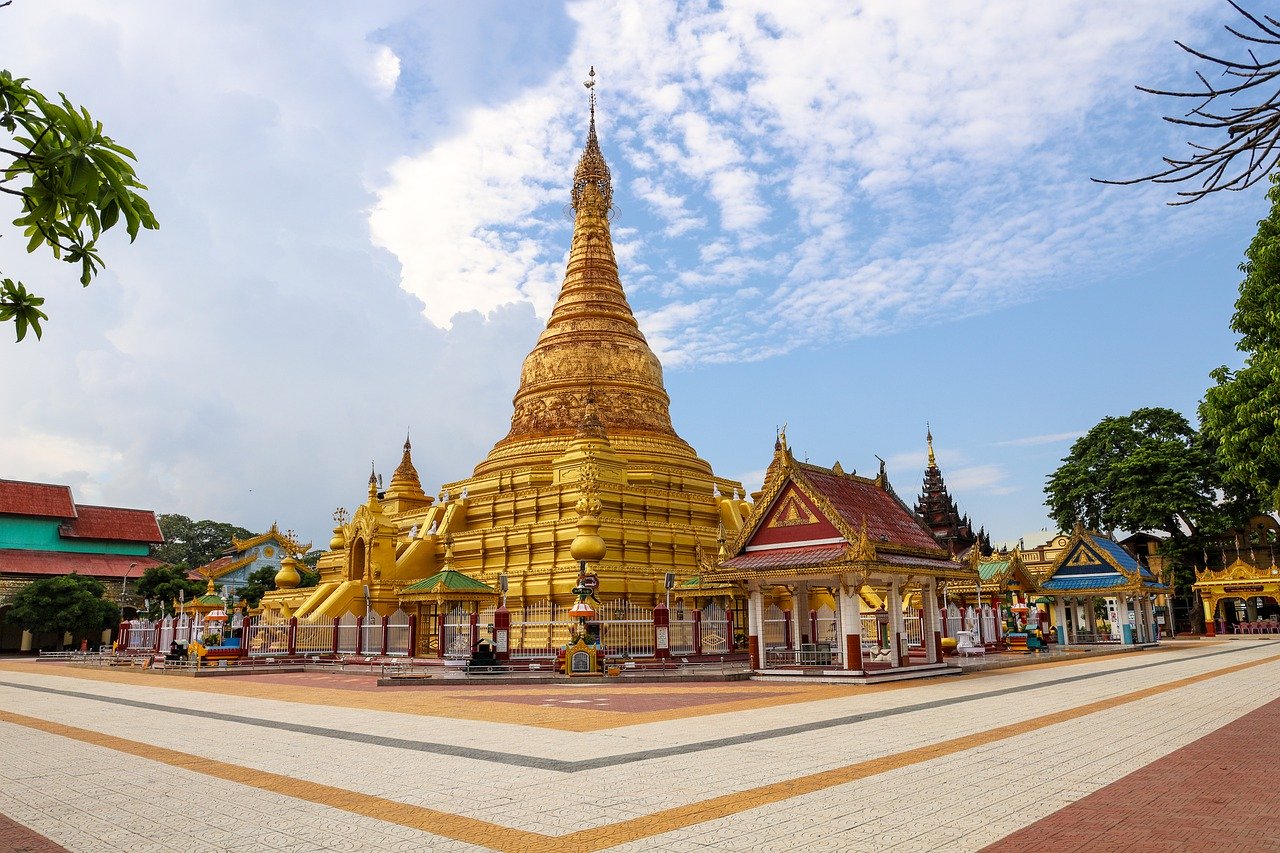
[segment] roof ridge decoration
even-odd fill
[[[869,535],[867,521],[864,514],[861,528],[856,538],[849,547],[847,551],[847,559],[856,562],[873,562],[878,559],[876,548]]]
[[[264,533],[252,536],[242,540],[232,537],[231,541],[234,549],[238,551],[243,551],[274,539],[287,551],[291,551],[291,555],[304,554],[311,550],[312,543],[301,543],[292,530],[280,531],[278,527],[278,521],[273,521],[271,527]]]

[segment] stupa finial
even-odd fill
[[[596,84],[594,66],[591,66],[588,79],[583,84],[589,91],[589,127],[586,144],[575,171],[572,193],[572,205],[575,211],[607,215],[611,207],[612,192],[611,183],[611,174],[600,149],[596,133],[595,117],[596,97],[595,88]]]
[[[928,452],[928,467],[936,467],[936,460],[933,445],[933,437],[931,433],[931,428],[928,422],[926,422],[927,431],[926,435]]]

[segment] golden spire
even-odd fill
[[[623,291],[610,235],[611,177],[597,139],[594,119],[595,69],[588,79],[591,113],[586,144],[576,167],[571,193],[575,217],[569,259],[560,294],[543,333],[523,364],[510,430],[475,470],[476,475],[550,462],[559,455],[578,432],[586,399],[592,396],[597,418],[608,427],[610,440],[624,456],[649,455],[654,462],[706,477],[711,470],[674,431],[660,363],[644,338]]]
[[[405,498],[423,500],[426,496],[422,489],[420,479],[411,457],[411,443],[407,433],[403,447],[402,460],[393,473],[385,493],[386,499],[393,500]]]
[[[927,421],[927,434],[928,460],[928,467],[932,468],[937,467],[933,446],[933,439],[930,426]]]

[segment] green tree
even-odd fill
[[[1123,417],[1106,417],[1075,443],[1059,468],[1047,479],[1046,503],[1055,522],[1066,531],[1078,521],[1088,528],[1110,531],[1163,531],[1169,535],[1159,546],[1166,568],[1164,580],[1171,585],[1183,625],[1200,618],[1191,593],[1194,570],[1206,548],[1217,548],[1224,532],[1249,517],[1249,503],[1227,486],[1209,440],[1193,429],[1182,414],[1166,408],[1143,408]]]
[[[6,617],[7,621],[33,633],[53,632],[58,635],[61,649],[63,634],[70,633],[75,641],[86,639],[95,644],[101,632],[118,624],[121,612],[115,603],[104,599],[105,587],[98,580],[73,573],[65,576],[46,578],[33,582],[20,590],[13,598],[13,605]]]
[[[1255,509],[1280,512],[1280,176],[1273,176],[1268,196],[1272,206],[1268,216],[1262,220],[1239,269],[1245,273],[1231,326],[1241,337],[1236,347],[1247,354],[1244,366],[1234,372],[1223,365],[1210,373],[1216,384],[1208,389],[1199,411],[1203,433],[1211,443],[1228,481],[1236,490],[1256,496]]]
[[[232,524],[207,520],[194,521],[186,516],[178,514],[159,514],[157,518],[166,543],[152,549],[152,556],[174,567],[187,569],[196,568],[210,562],[232,548],[232,538],[247,539],[253,535],[247,529]]]
[[[137,594],[152,601],[154,610],[167,614],[174,613],[174,602],[178,601],[181,594],[185,594],[185,600],[189,601],[205,592],[207,585],[187,578],[186,571],[167,565],[147,568],[137,582],[135,588]]]
[[[275,590],[275,577],[277,570],[268,566],[256,570],[249,574],[245,585],[240,588],[239,595],[247,602],[250,607],[257,607],[262,597],[268,592]]]
[[[1217,526],[1217,490],[1221,484],[1221,472],[1205,443],[1181,413],[1165,408],[1144,408],[1122,417],[1106,417],[1075,442],[1059,468],[1048,477],[1045,500],[1052,518],[1066,531],[1078,521],[1087,527],[1110,532],[1118,528],[1130,531],[1162,530],[1175,537],[1196,535],[1204,525]]]
[[[80,283],[86,287],[104,265],[97,247],[98,238],[123,218],[131,243],[141,230],[159,228],[148,202],[136,191],[147,189],[137,178],[131,161],[137,161],[134,154],[105,135],[102,123],[93,119],[84,107],[74,105],[62,94],[54,101],[5,69],[0,72],[0,192],[20,199],[20,214],[12,223],[22,229],[28,254],[46,245],[54,257],[80,266]],[[29,328],[39,338],[47,315],[41,308],[45,299],[29,292],[22,281],[0,276],[0,322],[14,322],[17,341],[23,341]]]

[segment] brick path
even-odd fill
[[[1275,821],[1280,808],[1280,789],[1273,783],[1280,761],[1280,699],[1262,707],[984,849],[996,853],[1041,849],[1093,851],[1119,848],[1138,851],[1181,851],[1187,850],[1248,851],[1280,849],[1280,825]]]
[[[23,825],[0,813],[0,851],[7,853],[66,853],[65,848]]]
[[[0,851],[47,840],[76,853],[256,850],[500,851],[574,853],[651,851],[971,851],[999,842],[1037,850],[1276,849],[1279,840],[1258,822],[1275,800],[1254,801],[1280,756],[1267,740],[1280,722],[1280,642],[1207,644],[871,688],[753,684],[431,690],[389,693],[359,689],[341,673],[274,684],[231,679],[185,679],[18,664],[0,666],[0,812],[40,835],[0,836]],[[1078,803],[1088,809],[1075,825],[1050,826]],[[1163,757],[1200,754],[1199,763],[1166,770]],[[1092,799],[1102,789],[1118,792],[1116,807]],[[628,714],[605,708],[635,702]]]

